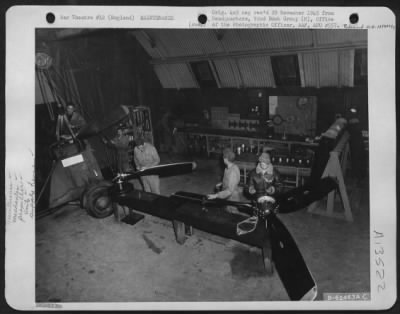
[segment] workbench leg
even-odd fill
[[[208,137],[209,136],[205,135],[206,139],[206,144],[207,156],[210,157],[210,153],[209,142]]]
[[[185,235],[188,236],[192,236],[193,234],[193,227],[189,225],[185,225]]]
[[[347,143],[342,154],[342,172],[345,176],[347,169],[347,164],[349,157],[349,144]]]
[[[328,216],[332,216],[333,214],[334,205],[335,195],[335,191],[331,191],[328,195],[327,206],[327,214]]]
[[[354,221],[353,220],[352,214],[348,197],[344,180],[343,171],[342,173],[341,168],[339,160],[336,153],[334,160],[334,164],[336,172],[335,173],[335,177],[337,178],[340,195],[344,209],[344,215],[346,220],[350,222]]]
[[[175,234],[176,240],[179,244],[184,244],[185,240],[186,242],[185,228],[185,224],[182,222],[175,220],[173,220],[173,226]]]
[[[347,193],[345,185],[344,180],[342,173],[339,173],[337,177],[338,181],[339,189],[342,202],[344,208],[344,212],[345,218],[347,221],[352,222],[353,220],[352,212],[351,209]]]
[[[316,211],[317,207],[317,201],[314,201],[313,203],[308,206],[308,212],[310,213],[314,213]]]

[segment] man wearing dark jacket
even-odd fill
[[[263,152],[259,157],[257,167],[251,171],[249,175],[248,185],[246,190],[248,197],[249,197],[258,201],[261,197],[266,196],[274,196],[278,191],[278,184],[280,180],[279,176],[279,172],[275,169],[271,162],[270,156],[268,152]],[[272,252],[269,239],[264,239],[265,243],[265,247],[263,249],[265,268],[266,266],[267,273],[271,274],[273,273]],[[269,233],[267,230],[265,236],[269,238]]]
[[[250,172],[249,177],[247,191],[251,198],[257,199],[262,196],[269,195],[267,196],[272,196],[277,193],[278,189],[277,185],[280,180],[279,172],[275,169],[271,162],[269,153],[264,152],[260,156],[258,161],[257,167]]]

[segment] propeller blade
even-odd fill
[[[253,213],[253,204],[246,202],[232,201],[224,199],[207,199],[206,195],[199,194],[188,192],[180,191],[173,194],[172,196],[190,201],[198,202],[209,207],[221,207],[229,205],[237,207],[241,211],[250,215],[254,214]]]
[[[270,215],[267,219],[267,230],[269,230],[270,239],[271,243],[272,257],[275,267],[284,286],[291,300],[314,300],[317,295],[317,286],[293,238],[287,229],[276,215]]]
[[[320,180],[315,183],[309,183],[303,186],[291,190],[275,197],[277,203],[279,204],[277,208],[277,213],[290,213],[301,209],[309,205],[315,201],[321,199],[337,187],[337,182],[333,178],[327,177]]]
[[[234,201],[223,199],[207,199],[206,195],[199,194],[188,192],[181,191],[174,193],[174,196],[182,198],[187,198],[185,199],[196,201],[200,201],[204,202],[208,204],[214,204],[218,206],[230,205],[240,207],[252,207],[252,204],[248,202],[244,202]]]
[[[192,172],[197,166],[195,162],[178,162],[180,163],[175,163],[160,165],[129,173],[123,176],[125,180],[126,180],[143,176],[154,175],[158,175],[161,177],[180,175]]]
[[[92,122],[85,125],[78,133],[76,137],[79,139],[85,139],[94,136],[111,127],[119,123],[124,119],[128,117],[129,109],[125,106],[122,105],[117,108],[106,114],[104,119],[92,121]]]
[[[79,139],[85,139],[96,135],[100,133],[101,132],[101,128],[99,127],[98,122],[93,122],[91,123],[86,125],[80,129],[76,136]]]

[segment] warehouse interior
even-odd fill
[[[276,270],[270,273],[264,268],[262,248],[221,235],[224,231],[198,227],[195,222],[185,224],[179,232],[175,222],[148,212],[145,205],[119,199],[145,189],[141,177],[132,175],[133,191],[126,190],[107,204],[107,214],[98,214],[100,198],[93,196],[98,189],[109,191],[124,180],[122,174],[136,171],[134,152],[140,138],[154,146],[160,158],[160,165],[195,162],[195,169],[160,177],[160,194],[167,203],[178,190],[209,196],[224,175],[223,152],[227,147],[234,153],[240,176],[240,202],[248,202],[249,173],[256,168],[261,153],[268,152],[274,167],[280,174],[280,189],[284,194],[326,177],[333,178],[337,186],[323,197],[288,214],[277,214],[294,239],[319,289],[314,300],[324,300],[327,293],[370,293],[368,135],[369,131],[368,106],[367,30],[263,29],[46,29],[36,29],[35,141],[36,218],[36,302],[171,302],[284,301],[292,299],[272,252],[272,261]],[[83,119],[85,125],[64,142],[61,134],[65,129],[64,117],[70,104]],[[115,143],[120,130],[129,142],[123,152]],[[65,160],[76,154],[83,157],[76,164],[66,165]],[[103,185],[92,185],[93,174]]]

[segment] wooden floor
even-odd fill
[[[80,207],[67,205],[49,216],[38,220],[36,224],[36,298],[38,302],[164,302],[245,301],[274,301],[289,300],[277,274],[268,277],[264,272],[260,250],[236,242],[195,230],[193,235],[182,246],[176,243],[171,222],[149,216],[134,226],[117,223],[112,216],[101,220],[90,217]],[[294,237],[318,286],[317,300],[322,300],[325,292],[370,292],[369,223],[369,194],[367,182],[357,182],[348,176],[346,181],[354,218],[352,223],[337,219],[310,214],[304,209],[295,213],[279,216]],[[198,170],[192,174],[161,179],[161,194],[168,195],[179,190],[201,193],[210,193],[220,174],[217,160],[198,160]],[[162,163],[178,160],[162,157]],[[339,201],[335,206],[335,210],[342,210]],[[318,206],[326,205],[322,202]]]

